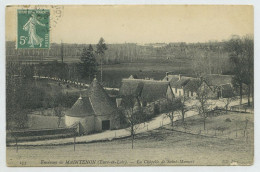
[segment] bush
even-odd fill
[[[227,122],[231,122],[231,120],[232,119],[228,118],[224,121]]]
[[[160,108],[158,104],[155,104],[154,107],[154,116],[158,115],[160,112]]]

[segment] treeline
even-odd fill
[[[51,49],[50,51],[57,51],[54,55],[56,57],[49,62],[45,62],[41,60],[38,60],[35,66],[34,72],[41,76],[53,76],[65,79],[70,79],[79,80],[82,78],[87,78],[91,81],[97,72],[97,66],[104,64],[108,65],[110,64],[127,63],[144,62],[159,63],[157,62],[178,66],[182,66],[190,69],[190,74],[201,75],[202,73],[213,74],[235,74],[233,62],[230,59],[230,48],[227,47],[234,37],[229,40],[220,42],[194,43],[180,43],[158,44],[149,44],[141,45],[128,43],[122,44],[105,44],[105,50],[100,54],[97,50],[97,45],[60,44],[60,49],[56,43],[56,50]],[[80,52],[74,53],[74,47],[80,48]],[[9,59],[7,54],[7,62],[18,62]],[[26,63],[23,60],[23,56],[19,59],[22,63]],[[33,64],[29,59],[26,64]],[[64,49],[71,49],[71,51],[61,51]],[[6,52],[10,52],[7,50],[13,47],[9,45]],[[69,53],[69,52],[74,54],[72,58]],[[34,50],[25,50],[28,51],[36,51]],[[237,37],[239,39],[245,39]],[[37,58],[36,54],[35,58]]]
[[[242,103],[243,85],[247,85],[248,89],[248,106],[251,106],[250,99],[251,96],[253,101],[254,101],[254,38],[251,36],[247,36],[241,37],[237,36],[233,36],[227,43],[225,47],[229,53],[229,59],[232,66],[231,68],[232,70],[232,74],[234,75],[233,80],[233,85],[234,87],[239,89],[240,97],[240,104]],[[254,102],[253,103],[252,101],[252,106],[254,103]]]
[[[213,56],[212,58],[227,58],[227,52],[224,48],[226,42],[224,41],[222,42],[193,43],[182,43],[156,44],[149,44],[141,45],[134,43],[112,44],[107,44],[108,48],[104,56],[103,63],[106,64],[113,64],[131,62],[137,62],[144,61],[152,59],[173,60],[177,58],[183,58],[188,60],[196,58],[197,56],[204,55]],[[22,49],[15,49],[15,45],[14,42],[6,42],[6,49],[7,59],[12,60],[24,60],[30,61],[34,60],[39,61],[43,61],[56,60],[61,61],[61,55],[64,59],[64,62],[69,63],[73,63],[78,62],[84,48],[89,46],[89,44],[68,44],[64,43],[60,44],[52,44],[51,48],[46,50]],[[99,61],[101,57],[97,57],[97,61]]]

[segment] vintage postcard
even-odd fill
[[[6,160],[7,166],[15,167],[20,166],[186,166],[248,166],[254,164],[254,13],[253,6],[247,5],[116,5],[104,6],[90,5],[23,5],[17,6],[6,6],[6,151]]]

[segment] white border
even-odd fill
[[[175,170],[183,172],[184,171],[201,172],[212,171],[210,172],[220,171],[224,172],[226,171],[230,172],[237,171],[245,171],[249,172],[260,171],[260,159],[259,155],[260,151],[260,136],[259,138],[260,128],[259,105],[260,99],[259,92],[257,88],[260,86],[258,73],[260,73],[260,68],[256,68],[260,63],[259,57],[260,53],[260,39],[259,35],[260,27],[260,1],[258,0],[189,0],[63,0],[62,2],[59,0],[47,0],[43,1],[37,0],[1,0],[0,3],[0,82],[0,113],[1,111],[0,120],[0,171],[6,172],[6,171],[10,172],[14,171],[31,172],[40,171],[38,172],[47,171],[53,171],[57,172],[61,170],[64,172],[75,171],[110,171],[108,172],[121,171],[127,172],[134,171],[139,172],[148,171],[157,172],[158,170],[169,171],[175,171]],[[23,168],[6,167],[5,136],[5,5],[18,5],[20,4],[55,4],[59,5],[74,4],[95,4],[99,5],[106,4],[174,4],[213,4],[244,5],[254,5],[254,21],[255,27],[254,31],[255,45],[255,62],[254,60],[255,68],[255,135],[255,150],[254,165],[246,167],[211,167],[207,166],[197,167],[112,167],[103,168],[99,167],[42,167],[21,167]]]

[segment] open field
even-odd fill
[[[155,79],[156,80],[161,80],[165,77],[165,73],[170,71],[175,73],[178,74],[183,74],[190,75],[192,74],[187,71],[191,71],[191,66],[186,63],[188,62],[182,62],[176,63],[164,61],[161,62],[159,61],[155,62],[131,63],[125,63],[113,65],[105,65],[103,68],[103,81],[105,82],[105,86],[110,87],[114,87],[118,88],[120,87],[122,78],[127,78],[131,75],[137,75],[138,78],[146,78],[146,77]],[[100,80],[100,68],[97,75],[97,79]]]
[[[196,134],[190,134],[182,132],[173,131],[163,128],[155,130],[137,135],[134,144],[134,150],[131,149],[131,142],[130,138],[123,139],[104,142],[100,142],[85,144],[77,144],[75,152],[74,153],[73,145],[51,146],[35,146],[19,147],[18,154],[15,147],[7,147],[7,161],[9,166],[21,165],[28,166],[75,166],[79,165],[84,166],[111,166],[118,165],[116,166],[149,165],[231,165],[252,165],[254,154],[253,137],[249,137],[247,140],[243,137],[234,138],[214,137],[203,136]],[[223,115],[223,119],[229,118],[235,120],[235,119],[243,121],[245,114],[238,113],[236,114],[231,114]],[[217,117],[211,121],[208,118],[208,126],[222,125],[221,117]],[[249,120],[249,123],[252,123],[252,114],[246,114]],[[253,128],[249,126],[248,131],[253,134]],[[190,126],[196,128],[197,125],[201,125],[196,123]],[[195,121],[193,119],[187,119],[187,122]],[[93,160],[91,161],[79,161],[81,160]]]
[[[169,129],[184,132],[195,134],[199,134],[207,136],[211,136],[223,138],[227,138],[238,139],[236,138],[245,139],[251,137],[253,138],[254,136],[253,130],[254,126],[254,118],[253,114],[249,113],[245,113],[229,112],[227,114],[223,111],[220,116],[212,117],[208,117],[206,120],[206,130],[204,130],[202,117],[198,116],[198,115],[190,117],[185,119],[185,124],[187,125],[183,125],[181,121],[176,121],[173,127],[169,125],[165,126],[166,129]]]

